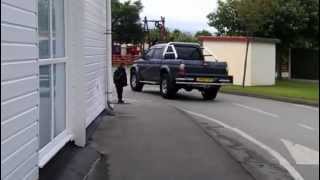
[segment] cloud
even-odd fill
[[[217,6],[217,0],[141,0],[143,5],[144,5],[144,9],[141,15],[142,19],[145,15],[150,19],[158,19],[162,16],[166,17],[167,27],[171,29],[177,28],[186,31],[191,32],[195,32],[199,30],[206,29],[214,32],[214,28],[207,26],[208,20],[206,16],[211,12],[215,10]],[[122,0],[120,1],[126,1]]]

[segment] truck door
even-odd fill
[[[152,81],[159,82],[160,80],[160,69],[161,63],[163,59],[163,48],[155,48],[154,50],[153,57],[150,62],[151,66],[150,71],[150,78]]]
[[[148,81],[152,80],[150,79],[150,75],[151,61],[152,58],[154,53],[154,49],[150,49],[145,56],[143,60],[139,64],[139,68],[140,76],[143,78],[140,80]]]

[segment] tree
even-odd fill
[[[197,40],[192,34],[185,32],[183,32],[177,29],[176,29],[171,32],[169,32],[169,41],[182,42],[197,42]]]
[[[112,22],[113,40],[114,42],[123,43],[138,43],[142,42],[144,38],[144,34],[140,18],[140,12],[142,11],[143,7],[143,6],[140,0],[138,0],[132,3],[130,0],[127,1],[122,3],[117,0],[112,0]]]
[[[204,30],[196,32],[195,37],[204,36],[212,36],[212,32],[211,34],[210,32],[206,30]]]
[[[218,0],[218,9],[208,15],[209,25],[215,27],[218,31],[217,35],[236,35],[255,36],[271,38],[277,38],[281,40],[281,44],[278,45],[278,55],[277,61],[278,77],[281,77],[280,67],[283,61],[283,55],[287,53],[288,48],[318,48],[319,46],[318,42],[319,32],[319,0],[224,0],[226,1]]]

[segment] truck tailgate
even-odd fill
[[[189,60],[187,61],[183,61],[183,62],[185,65],[186,76],[201,77],[224,76],[227,76],[228,72],[227,71],[227,64],[224,62],[207,62],[200,60]]]

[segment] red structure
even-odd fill
[[[124,65],[129,65],[133,64],[133,62],[139,58],[139,55],[127,55],[123,56],[119,55],[112,55],[112,61],[113,65],[118,65],[122,63],[126,64]]]

